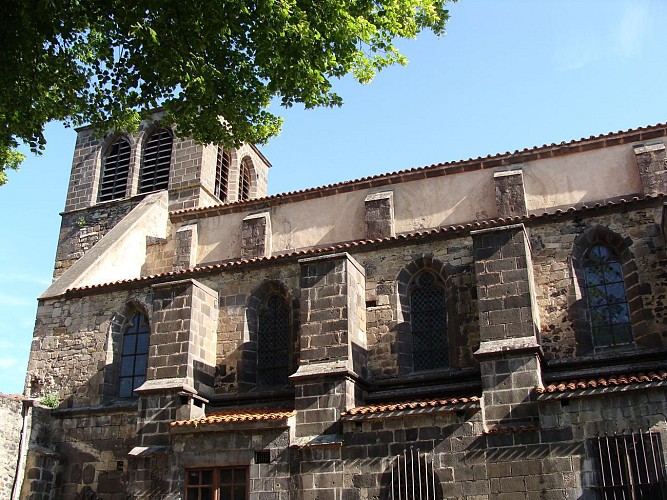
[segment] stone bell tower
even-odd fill
[[[272,166],[256,147],[248,145],[226,150],[214,144],[200,144],[191,139],[179,137],[177,131],[160,122],[163,112],[155,111],[152,121],[143,122],[136,133],[130,134],[110,132],[98,138],[90,126],[79,128],[66,201],[63,213],[54,273],[55,278],[59,277],[92,247],[149,194],[164,191],[168,192],[167,210],[171,212],[263,197],[267,192],[268,169]],[[157,231],[155,238],[167,237]]]

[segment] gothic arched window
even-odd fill
[[[172,148],[173,138],[171,132],[166,129],[158,129],[149,136],[145,144],[143,154],[139,185],[139,193],[141,194],[168,188]]]
[[[218,148],[215,187],[215,195],[223,202],[227,202],[227,195],[229,171],[231,160],[230,154],[220,146]]]
[[[446,305],[446,293],[444,285],[432,272],[422,271],[415,278],[409,292],[410,300],[410,321],[412,337],[412,345],[413,367],[415,371],[442,368],[447,368],[449,364]]]
[[[590,248],[584,259],[584,276],[588,309],[589,309],[593,342],[596,347],[605,347],[631,343],[633,339],[632,329],[622,267],[615,255],[607,246],[599,244]]]
[[[113,200],[125,197],[129,170],[131,151],[130,143],[125,138],[120,138],[113,143],[104,156],[103,165],[102,178],[100,183],[99,198],[100,202]]]
[[[131,397],[134,390],[145,382],[146,378],[150,329],[148,320],[144,314],[137,312],[133,317],[131,323],[126,330],[123,336],[120,373],[119,382],[119,397]]]
[[[257,330],[257,384],[267,386],[288,384],[289,369],[290,336],[290,312],[286,300],[275,294],[268,297],[264,307],[259,312]]]
[[[251,179],[251,161],[249,157],[244,157],[241,163],[239,175],[239,185],[238,200],[243,201],[249,199],[250,195]]]

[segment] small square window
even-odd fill
[[[271,455],[270,450],[259,450],[255,451],[255,463],[258,464],[267,464],[271,462]]]

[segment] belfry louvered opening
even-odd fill
[[[251,179],[250,168],[251,162],[250,158],[246,157],[242,160],[239,175],[239,185],[238,200],[241,201],[248,200],[250,196]]]
[[[140,179],[139,184],[139,194],[168,188],[170,168],[173,137],[169,130],[165,129],[160,129],[153,132],[146,142],[144,149]]]
[[[108,150],[104,158],[102,178],[100,185],[99,196],[99,201],[109,201],[125,197],[129,172],[131,149],[129,142],[122,138],[114,142]]]
[[[215,192],[217,197],[223,202],[227,202],[227,196],[229,171],[231,160],[230,154],[219,145],[217,155],[217,164],[216,173]]]
[[[665,467],[660,434],[652,432],[605,436],[601,436],[593,440],[593,453],[598,466],[598,481],[597,488],[601,499],[667,499],[667,493],[665,478]]]

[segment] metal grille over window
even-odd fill
[[[99,201],[109,201],[125,197],[128,177],[131,152],[131,148],[129,142],[124,139],[119,139],[110,147],[105,156],[104,161],[102,179],[100,184]]]
[[[598,468],[598,487],[601,497],[606,500],[635,500],[639,499],[654,500],[667,499],[667,492],[665,480],[665,466],[660,435],[656,433],[649,432],[599,437],[594,441],[594,452]]]
[[[217,166],[216,171],[215,192],[217,197],[223,202],[227,202],[227,195],[229,171],[231,160],[229,152],[224,151],[222,147],[219,145],[217,155]]]
[[[446,291],[435,275],[424,271],[416,277],[415,284],[410,292],[410,304],[411,326],[413,341],[413,364],[415,370],[425,370],[439,368],[446,368],[448,364],[448,349],[446,315]]]
[[[631,343],[633,339],[628,305],[623,273],[621,265],[615,258],[610,249],[602,245],[596,245],[589,250],[584,263],[586,291],[591,320],[592,336],[597,347],[603,347]]]
[[[239,187],[238,200],[243,201],[249,199],[250,193],[250,187],[251,181],[249,161],[250,163],[248,156],[242,160],[241,165],[239,176]]]
[[[146,379],[148,352],[150,327],[147,319],[141,312],[134,315],[131,324],[125,332],[123,339],[119,385],[119,397],[131,397],[135,389],[144,383]]]
[[[289,369],[290,321],[290,314],[285,300],[277,295],[272,295],[267,300],[266,307],[259,312],[258,321],[257,350],[257,377],[258,385],[284,385],[288,383]]]
[[[420,449],[409,448],[395,459],[391,469],[389,494],[387,500],[438,500],[442,498],[441,488],[436,478],[433,466],[433,453],[430,457],[425,453],[420,453]]]
[[[269,464],[271,461],[271,454],[270,450],[256,450],[255,453],[255,463],[258,464]]]
[[[168,129],[161,129],[154,132],[148,139],[144,149],[142,165],[139,186],[139,193],[146,193],[169,188],[168,187],[173,137]]]

